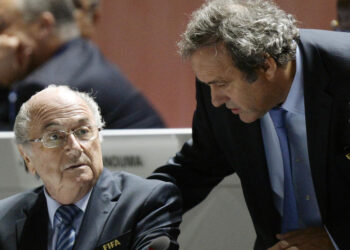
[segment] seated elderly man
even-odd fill
[[[63,249],[68,250],[73,248],[85,250],[94,249],[151,249],[154,244],[154,249],[179,249],[176,240],[179,233],[178,226],[181,221],[181,203],[177,188],[171,184],[154,180],[148,180],[123,172],[111,172],[103,168],[99,131],[103,126],[98,106],[88,94],[74,91],[65,86],[50,86],[36,94],[23,104],[17,116],[14,129],[18,148],[29,172],[40,177],[44,185],[33,190],[10,197],[0,201],[0,249]]]

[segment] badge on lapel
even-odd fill
[[[98,246],[95,250],[125,250],[129,249],[131,233],[130,232],[130,231],[126,233],[115,238],[111,239],[111,238]]]
[[[108,250],[116,248],[119,246],[121,246],[121,242],[120,244],[119,240],[115,239],[116,240],[113,240],[103,245],[102,246],[103,250]]]
[[[346,146],[344,149],[345,153],[345,157],[349,160],[350,160],[350,146]]]

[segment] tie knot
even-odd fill
[[[271,118],[273,122],[276,127],[281,128],[285,127],[285,116],[286,110],[285,110],[282,108],[274,108],[269,111],[270,115]]]
[[[73,221],[76,215],[80,212],[80,208],[74,205],[61,205],[57,210],[55,214],[55,217],[62,223],[68,225],[72,224]]]

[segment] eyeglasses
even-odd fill
[[[28,140],[28,142],[41,142],[47,148],[54,148],[62,146],[67,141],[67,137],[72,134],[74,135],[76,139],[80,142],[83,142],[90,141],[96,138],[98,133],[101,129],[96,126],[83,126],[78,128],[77,128],[69,132],[61,130],[51,131],[49,131],[45,132],[41,138],[33,139]]]

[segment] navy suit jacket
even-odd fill
[[[62,85],[67,85],[82,92],[92,93],[101,110],[102,116],[106,123],[106,129],[133,128],[163,128],[164,124],[161,118],[151,105],[140,92],[127,81],[118,69],[107,61],[96,47],[89,41],[79,38],[66,43],[47,61],[36,69],[23,80],[13,84],[11,91],[17,92],[17,100],[15,103],[15,115],[22,104],[34,94],[51,84]],[[9,90],[0,87],[0,130],[12,130],[14,120],[9,120],[10,103],[8,99]]]
[[[165,235],[171,239],[171,245],[169,249],[179,249],[176,240],[179,233],[178,226],[181,221],[181,202],[178,189],[172,184],[154,180],[148,180],[129,174],[121,172],[111,172],[105,169],[96,184],[92,191],[74,247],[75,250],[104,249],[104,245],[109,244],[105,249],[125,250],[134,249],[148,249],[148,245],[156,238]],[[10,197],[0,201],[0,250],[13,250],[17,249],[26,250],[36,250],[47,249],[47,240],[49,220],[46,199],[42,187]]]
[[[345,155],[349,152],[350,139],[350,34],[346,33],[314,30],[301,30],[301,37],[298,45],[301,52],[303,64],[306,123],[308,150],[313,181],[323,223],[327,228],[340,249],[350,249],[349,227],[350,223],[350,161]],[[216,185],[226,176],[235,173],[239,176],[245,198],[257,235],[255,249],[265,249],[277,242],[275,235],[280,232],[280,216],[274,206],[271,185],[268,172],[259,120],[249,124],[244,123],[229,110],[224,107],[214,108],[211,103],[210,90],[206,85],[197,82],[197,106],[193,121],[193,139],[186,143],[176,157],[172,158],[167,165],[158,168],[150,178],[156,178],[174,182],[180,188],[184,202],[184,210],[190,209],[204,199],[212,189]]]

